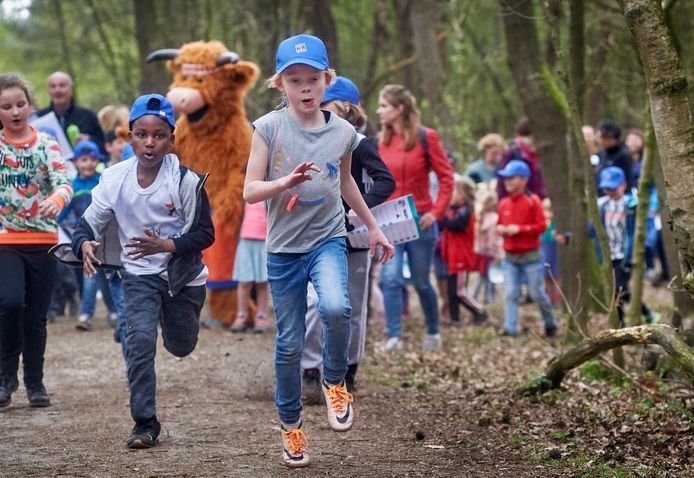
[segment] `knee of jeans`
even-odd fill
[[[136,329],[128,329],[126,332],[126,344],[131,354],[142,356],[147,355],[154,355],[156,350],[156,334],[147,333]]]
[[[392,289],[401,288],[405,285],[404,283],[404,279],[394,272],[392,273],[384,273],[384,270],[382,270],[380,278],[380,285],[382,289]]]
[[[195,348],[197,344],[198,339],[197,335],[186,339],[182,339],[168,340],[164,339],[164,347],[173,355],[180,358],[184,357],[190,354]]]
[[[275,354],[275,359],[277,364],[287,365],[290,364],[300,363],[302,355],[302,347],[292,346],[288,345],[282,346],[279,344],[277,344]]]
[[[333,303],[323,304],[319,303],[319,311],[322,317],[325,317],[329,324],[335,321],[350,321],[352,309],[348,303],[337,301]]]
[[[517,302],[520,298],[520,288],[518,285],[510,284],[507,287],[505,283],[504,299],[507,301]]]

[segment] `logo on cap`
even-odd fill
[[[297,43],[299,44],[295,44],[295,49],[296,53],[306,53],[307,51],[307,47],[305,43]]]

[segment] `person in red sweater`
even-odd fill
[[[473,324],[480,324],[488,317],[484,309],[466,290],[467,280],[467,273],[475,269],[475,254],[474,250],[475,228],[475,184],[469,177],[456,174],[452,201],[450,206],[441,222],[443,233],[441,246],[442,256],[448,266],[448,303],[451,322],[455,324],[460,322],[458,306],[462,305],[473,314]]]
[[[512,160],[497,174],[502,178],[505,188],[509,195],[500,201],[497,232],[504,237],[505,260],[503,264],[504,272],[505,305],[504,314],[505,322],[503,334],[509,336],[517,336],[518,308],[521,284],[526,283],[530,297],[539,307],[545,326],[545,335],[549,337],[556,335],[556,327],[551,303],[544,287],[544,266],[542,261],[540,248],[541,242],[540,237],[547,227],[540,198],[536,194],[525,191],[531,172],[527,164],[520,160]]]
[[[403,258],[406,251],[414,287],[418,294],[425,318],[427,332],[422,346],[426,350],[440,348],[438,298],[430,279],[433,250],[438,231],[436,222],[442,219],[450,202],[453,186],[453,172],[452,167],[435,130],[424,128],[428,155],[420,141],[420,116],[415,97],[402,85],[387,85],[380,91],[378,113],[381,125],[378,153],[395,178],[396,187],[390,199],[412,194],[420,220],[421,233],[419,239],[395,246],[395,260],[386,263],[381,270],[381,287],[383,292],[387,323],[388,340],[382,348],[386,350],[398,350],[402,348],[401,333],[401,317],[403,309],[402,289],[405,285],[403,274]],[[428,170],[433,170],[438,177],[439,189],[436,201],[432,201],[429,192]]]

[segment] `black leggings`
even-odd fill
[[[44,356],[46,344],[46,314],[49,306],[55,274],[56,262],[47,252],[51,245],[0,245],[0,374],[7,379],[17,375],[20,352],[23,356],[24,372],[24,382],[28,387],[42,383]]]
[[[615,293],[618,296],[617,309],[620,327],[624,327],[626,325],[624,321],[625,306],[630,300],[631,296],[631,292],[629,288],[629,283],[631,276],[631,268],[624,265],[622,260],[612,260],[615,277]],[[641,307],[641,312],[648,322],[651,318],[651,312],[643,301]]]

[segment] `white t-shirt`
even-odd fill
[[[122,162],[107,169],[92,193],[92,206],[101,210],[110,209],[114,214],[119,225],[119,238],[121,245],[125,245],[134,237],[145,237],[144,227],[151,230],[159,237],[165,239],[174,239],[182,234],[186,221],[183,213],[179,191],[180,175],[179,163],[175,155],[166,155],[156,178],[150,186],[142,189],[137,180],[137,159],[133,158]],[[132,249],[124,247],[121,256],[122,264],[127,272],[137,275],[160,274],[162,278],[167,279],[166,267],[172,254],[163,252],[146,256],[136,260],[125,253]],[[208,273],[206,266],[201,273],[187,285],[205,285]]]

